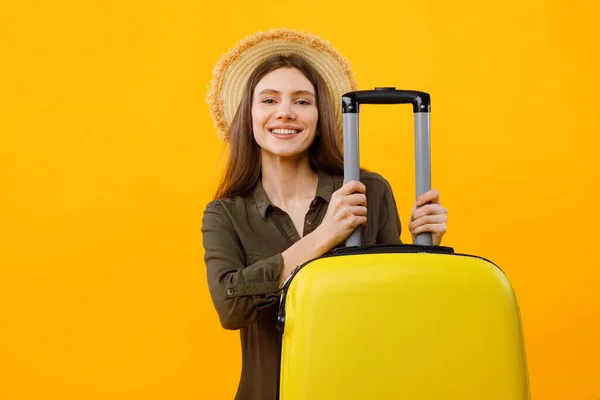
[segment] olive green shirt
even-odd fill
[[[270,202],[262,186],[259,182],[252,190],[243,196],[210,201],[204,212],[202,231],[209,290],[221,323],[225,329],[240,330],[242,355],[242,370],[236,400],[275,400],[277,391],[281,341],[280,333],[275,326],[280,297],[278,281],[283,264],[282,252],[301,238],[288,215]],[[366,186],[367,206],[367,223],[363,230],[363,244],[391,244],[400,243],[401,226],[394,197],[389,183],[377,173],[362,171],[361,182]],[[315,196],[304,219],[303,236],[311,233],[323,220],[332,194],[343,185],[343,177],[330,175],[320,170],[318,174],[318,184]]]

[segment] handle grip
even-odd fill
[[[413,104],[413,112],[430,112],[431,103],[429,94],[421,91],[403,90],[397,90],[393,87],[380,87],[373,90],[359,91],[347,93],[343,96],[342,108],[344,113],[351,112],[358,112],[360,104]]]
[[[344,183],[354,180],[360,180],[360,169],[358,121],[359,104],[413,104],[415,141],[416,198],[431,189],[430,146],[430,95],[424,92],[403,90],[397,90],[393,88],[376,88],[375,90],[350,92],[343,95],[342,103],[344,138]],[[346,240],[346,247],[361,246],[362,227],[358,227]],[[427,246],[432,246],[432,236],[430,232],[417,235],[415,244]]]

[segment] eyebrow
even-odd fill
[[[314,97],[315,95],[314,93],[308,90],[298,90],[293,92],[292,93],[292,94],[297,95],[309,95]],[[271,94],[269,93],[276,94],[280,94],[280,92],[276,90],[272,89],[266,89],[257,94],[259,96],[265,94]]]

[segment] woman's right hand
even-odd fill
[[[345,241],[358,226],[366,224],[367,207],[366,188],[364,184],[358,181],[349,181],[332,194],[325,217],[317,229],[331,248]]]
[[[367,212],[366,188],[360,181],[350,181],[332,194],[326,213],[320,225],[312,232],[302,238],[282,253],[284,264],[279,277],[279,283],[282,284],[290,275],[293,269],[309,260],[319,257],[347,239],[358,226],[366,223]]]

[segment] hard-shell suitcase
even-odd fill
[[[297,267],[283,286],[278,322],[282,335],[282,348],[278,395],[280,400],[309,400],[396,399],[419,400],[529,400],[528,376],[519,308],[511,284],[500,268],[488,260],[472,255],[456,253],[451,247],[432,246],[430,234],[419,235],[416,245],[392,245],[360,246],[360,232],[359,228],[348,239],[345,247]],[[414,113],[417,186],[417,196],[430,189],[430,168],[429,133],[430,96],[423,92],[379,88],[374,90],[353,92],[343,95],[345,181],[359,180],[358,115],[360,104],[412,104]]]

